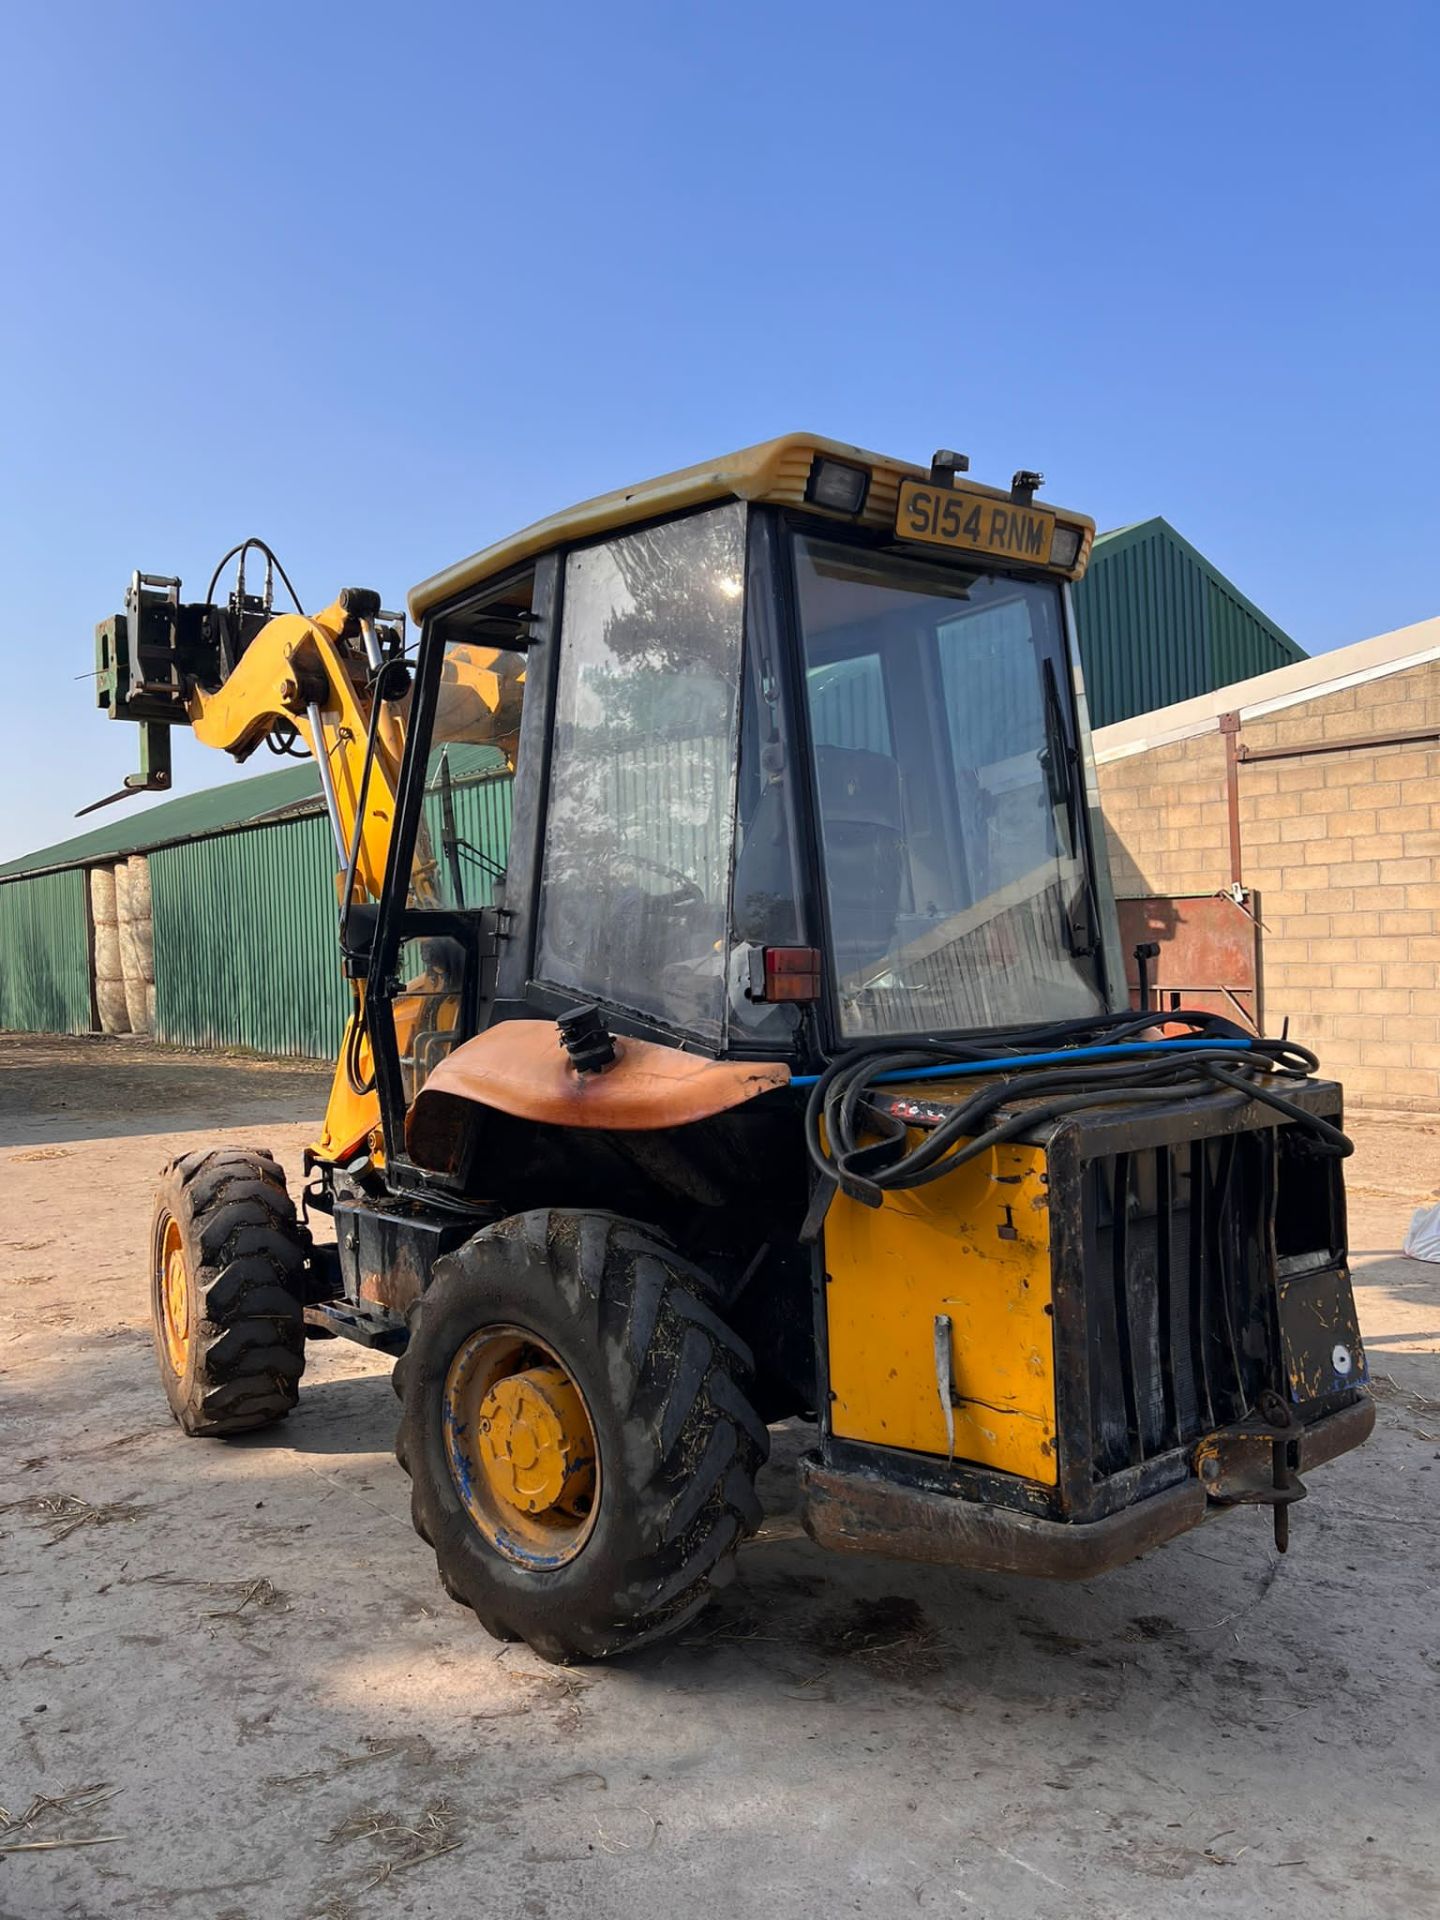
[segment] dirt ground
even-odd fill
[[[791,1467],[805,1432],[780,1431],[763,1486],[768,1516],[723,1600],[675,1644],[607,1668],[560,1671],[493,1641],[446,1599],[409,1521],[407,1484],[390,1454],[395,1410],[384,1362],[342,1341],[312,1344],[299,1411],[273,1431],[233,1442],[186,1441],[169,1420],[149,1347],[143,1266],[152,1180],[172,1151],[214,1140],[271,1144],[293,1173],[326,1096],[324,1072],[99,1042],[37,1040],[0,1036],[0,1803],[0,1915],[5,1920],[364,1920],[464,1914],[544,1920],[937,1913],[1067,1920],[1316,1913],[1413,1920],[1440,1912],[1440,1635],[1440,1270],[1396,1255],[1410,1211],[1440,1185],[1440,1124],[1365,1122],[1351,1184],[1358,1295],[1381,1415],[1371,1446],[1316,1473],[1283,1561],[1269,1544],[1269,1515],[1242,1509],[1135,1566],[1079,1590],[820,1554],[794,1522]]]

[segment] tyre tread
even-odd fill
[[[412,1479],[412,1517],[418,1533],[436,1550],[446,1591],[465,1600],[488,1631],[516,1635],[546,1660],[567,1662],[622,1653],[675,1632],[700,1610],[729,1573],[734,1550],[761,1522],[755,1477],[769,1450],[769,1435],[746,1397],[752,1362],[749,1350],[716,1313],[707,1279],[656,1233],[616,1216],[553,1211],[513,1216],[484,1230],[440,1265],[414,1316],[411,1344],[392,1376],[403,1406],[396,1458]],[[625,1498],[648,1545],[627,1571],[622,1591],[565,1617],[552,1605],[543,1618],[528,1619],[523,1594],[489,1575],[477,1534],[463,1530],[458,1544],[431,1474],[421,1412],[443,1377],[450,1357],[425,1340],[427,1315],[437,1326],[477,1289],[504,1315],[505,1275],[528,1267],[538,1253],[549,1263],[555,1295],[579,1328],[593,1326],[603,1366],[627,1433]]]
[[[305,1363],[303,1275],[310,1244],[284,1183],[284,1173],[268,1149],[200,1149],[176,1158],[165,1171],[159,1207],[179,1221],[193,1261],[199,1321],[194,1333],[194,1362],[182,1384],[161,1360],[173,1409],[185,1432],[198,1437],[231,1435],[271,1424],[294,1408]]]

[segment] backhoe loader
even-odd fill
[[[268,1153],[199,1147],[166,1169],[157,1200],[149,1276],[160,1373],[187,1435],[233,1435],[281,1418],[295,1403],[309,1337],[342,1334],[397,1357],[398,1458],[446,1590],[498,1635],[558,1662],[614,1655],[675,1633],[731,1572],[757,1524],[769,1426],[813,1422],[799,1471],[803,1520],[821,1546],[970,1568],[1087,1580],[1245,1502],[1272,1507],[1282,1547],[1304,1471],[1359,1443],[1374,1422],[1347,1266],[1340,1092],[1300,1044],[1264,1038],[1216,1015],[1131,1005],[1097,805],[1069,585],[1082,576],[1094,523],[1037,497],[1041,476],[1018,472],[1008,489],[968,480],[968,461],[943,450],[926,466],[799,434],[621,490],[532,525],[416,588],[403,618],[352,588],[318,613],[275,613],[274,561],[258,541],[238,550],[241,576],[227,597],[184,602],[178,579],[136,574],[122,613],[98,629],[99,703],[142,729],[141,788],[167,784],[170,727],[243,759],[265,743],[314,757],[334,834],[338,960],[353,1000],[324,1124],[307,1155],[300,1211]],[[508,849],[482,844],[473,824],[476,771],[504,757],[513,803]],[[267,568],[263,594],[246,591],[245,559],[258,548]]]

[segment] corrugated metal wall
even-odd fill
[[[74,869],[0,884],[0,1029],[60,1033],[83,1033],[91,1030],[90,958],[85,871]]]
[[[1090,567],[1073,591],[1091,725],[1099,727],[1205,693],[1306,657],[1302,651],[1165,522],[1159,519],[1097,539]]]
[[[334,848],[325,816],[313,815],[157,850],[150,855],[156,983],[155,1038],[198,1049],[243,1048],[275,1056],[334,1058],[350,1004],[338,952]],[[497,864],[504,864],[510,835],[511,783],[508,776],[455,781],[453,788],[456,835]],[[490,903],[493,884],[480,865],[467,858],[462,863],[467,907]],[[438,797],[429,797],[425,811],[439,850],[440,819]]]
[[[1097,559],[1073,593],[1092,728],[1197,695],[1209,689],[1205,581],[1181,550],[1160,539],[1147,539]]]
[[[1022,751],[1017,732],[1032,720],[1036,727],[1035,748],[1043,744],[1041,667],[1032,646],[1032,625],[1027,605],[1017,599],[940,625],[940,662],[952,745],[960,764],[978,768],[993,763],[998,749],[1007,758]],[[877,656],[869,655],[809,669],[808,696],[812,734],[816,744],[863,749],[890,757],[895,751],[887,708],[884,677]],[[997,736],[996,714],[1005,716]]]
[[[810,669],[808,691],[811,730],[816,744],[859,748],[887,756],[894,752],[886,706],[883,677],[874,658],[863,658]]]
[[[462,901],[467,908],[492,904],[494,882],[485,862],[503,866],[510,841],[513,784],[509,774],[484,778],[454,781],[451,788],[456,839],[462,844],[458,856]],[[430,837],[430,855],[439,862],[443,852],[443,802],[433,783],[423,805],[423,823]],[[448,900],[455,891],[450,875],[444,875],[441,882]],[[465,848],[477,850],[485,859],[477,860]]]
[[[1220,687],[1268,671],[1302,657],[1298,647],[1289,653],[1257,643],[1254,619],[1245,605],[1217,581],[1207,582],[1207,610],[1210,646],[1211,676],[1210,687]]]
[[[735,762],[730,742],[707,735],[695,738],[660,737],[619,751],[598,768],[599,818],[623,825],[623,836],[610,844],[621,845],[641,859],[689,878],[709,901],[724,901],[727,892],[729,851],[732,839]]]
[[[277,1056],[334,1057],[350,1001],[341,972],[337,938],[333,841],[324,816],[308,817],[159,850],[150,855],[156,985],[155,1038],[199,1049],[241,1047]]]

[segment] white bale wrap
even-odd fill
[[[91,904],[93,921],[97,928],[102,926],[114,927],[117,923],[115,880],[113,868],[97,867],[90,871]]]
[[[129,897],[129,871],[127,862],[121,860],[110,870],[114,894],[116,923],[122,927],[130,916]]]
[[[115,888],[121,964],[124,986],[124,995],[130,1030],[135,1033],[148,1033],[146,996],[147,962],[137,930],[135,896],[140,890],[130,863],[122,862],[115,866]]]
[[[124,984],[124,996],[131,1033],[142,1034],[149,1032],[147,1020],[147,984],[142,980],[127,979]]]
[[[118,979],[97,979],[95,985],[97,1006],[102,1032],[111,1035],[122,1035],[131,1031],[124,982]]]
[[[97,1008],[102,1031],[107,1034],[125,1034],[131,1030],[126,1002],[118,922],[115,873],[111,868],[96,867],[90,874],[91,911],[94,930],[94,966]]]
[[[123,985],[123,971],[121,963],[119,931],[115,924],[107,925],[97,922],[95,926],[95,976],[98,983]]]
[[[128,899],[133,923],[135,944],[140,975],[148,985],[154,984],[153,927],[150,879],[146,855],[133,855],[128,862]],[[153,1020],[147,1023],[146,1031],[153,1030]]]
[[[131,855],[127,863],[129,896],[131,911],[136,919],[150,919],[152,911],[151,888],[147,856],[143,854]]]

